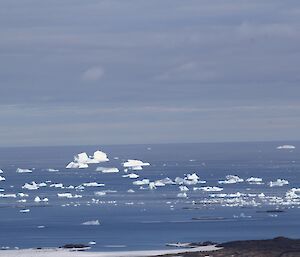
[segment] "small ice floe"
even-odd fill
[[[4,192],[5,190],[2,188],[0,188],[0,192]]]
[[[25,169],[19,168],[15,171],[18,173],[32,173],[32,170],[30,169]]]
[[[194,187],[193,190],[195,191],[200,190],[208,192],[216,192],[223,191],[223,188],[214,186],[209,186],[205,187]]]
[[[226,178],[226,180],[220,181],[217,182],[220,184],[231,184],[240,183],[244,181],[244,180],[236,175],[227,175]]]
[[[83,169],[88,168],[88,164],[82,163],[70,162],[66,167],[66,169]]]
[[[3,174],[4,172],[1,168],[0,170],[0,174]]]
[[[61,188],[62,189],[66,187],[61,183],[54,183],[49,186],[51,189],[52,187],[57,188]]]
[[[287,197],[285,198],[292,199],[299,199],[300,197],[300,188],[293,188],[287,191],[285,196]]]
[[[187,198],[188,197],[187,193],[183,192],[184,193],[178,193],[177,196],[179,198]]]
[[[127,160],[129,161],[124,162],[123,165],[124,168],[129,168],[133,170],[142,170],[142,167],[145,166],[149,166],[150,164],[151,163],[144,162],[140,160],[130,159]]]
[[[134,173],[129,173],[131,174],[122,175],[122,177],[127,177],[131,179],[135,179],[139,178],[139,175]]]
[[[96,242],[95,241],[91,241],[87,244],[92,245],[96,245]]]
[[[36,190],[40,188],[38,184],[37,183],[33,181],[33,183],[32,181],[30,185],[30,183],[25,183],[22,187],[22,189],[32,190]]]
[[[189,191],[189,188],[185,186],[179,186],[180,191],[183,192]]]
[[[46,227],[44,225],[40,225],[36,227],[39,229],[42,229]]]
[[[154,180],[154,185],[157,187],[162,187],[166,186],[165,182],[164,184],[162,180],[156,180],[155,182]]]
[[[98,196],[105,196],[106,194],[106,192],[104,191],[98,191],[93,193],[95,194],[93,195]]]
[[[30,211],[30,209],[22,209],[18,211],[21,213],[29,213]]]
[[[150,181],[149,179],[141,179],[143,180],[138,180],[133,182],[134,185],[140,186],[145,185],[149,185]]]
[[[149,185],[149,189],[154,190],[152,189],[156,189],[155,183],[154,182],[150,182]]]
[[[127,192],[130,193],[134,193],[136,192],[132,189],[128,189]]]
[[[100,224],[99,220],[90,220],[92,221],[87,221],[80,224],[82,225],[100,225]]]
[[[60,170],[57,169],[49,168],[47,169],[46,170],[46,171],[51,172],[58,172]]]
[[[175,182],[176,184],[189,186],[190,185],[195,185],[199,183],[203,183],[203,184],[207,182],[205,181],[201,181],[199,180],[199,176],[195,173],[191,174],[187,174],[184,178],[177,177],[175,178]]]
[[[5,181],[6,180],[5,177],[1,176],[0,177],[0,181]]]
[[[265,184],[262,182],[262,178],[254,177],[249,177],[251,178],[247,178],[246,181],[247,182],[250,184],[254,184],[258,185]]]
[[[73,195],[70,193],[57,193],[57,196],[61,198],[82,198],[82,195],[75,194]]]
[[[160,181],[166,185],[176,184],[174,183],[176,182],[174,182],[168,177],[165,178],[160,180]]]
[[[22,198],[24,197],[28,197],[29,195],[22,192],[20,193],[17,194],[17,195]]]
[[[47,198],[43,198],[43,199],[38,196],[37,195],[34,199],[34,202],[38,203],[43,202],[47,202],[50,200]]]
[[[28,201],[25,199],[21,199],[16,202],[22,203],[26,203]]]
[[[284,149],[282,150],[292,150],[296,148],[294,145],[279,145],[281,146],[277,146],[276,149],[280,150]]]
[[[118,173],[119,171],[119,169],[115,167],[98,167],[97,166],[96,171],[99,171],[103,173]]]
[[[85,187],[101,187],[105,186],[105,184],[101,184],[96,182],[89,182],[81,184]]]
[[[276,179],[278,180],[269,182],[269,186],[272,187],[276,186],[281,187],[281,186],[288,185],[289,183],[287,180],[283,179]]]
[[[0,193],[0,198],[16,198],[17,197],[16,194],[11,193],[13,194],[4,194]]]

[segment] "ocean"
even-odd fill
[[[300,153],[300,142],[288,142],[296,148],[276,149],[287,142],[254,142],[254,143],[212,143],[137,145],[41,147],[28,147],[0,148],[0,167],[3,179],[0,183],[0,248],[55,247],[70,243],[91,244],[91,251],[107,251],[165,249],[167,243],[211,241],[218,242],[247,239],[261,239],[281,236],[300,238]],[[84,151],[91,156],[96,149],[106,153],[110,161],[98,164],[91,164],[85,169],[65,169],[66,165],[73,160],[73,156]],[[129,159],[136,159],[151,163],[140,170],[125,172],[122,164]],[[158,182],[156,188],[150,189],[148,184],[135,186],[132,182],[148,178],[150,182]],[[98,166],[119,168],[119,173],[104,173],[96,170]],[[33,181],[40,186],[34,190],[23,188],[26,183],[32,184]],[[33,170],[31,173],[16,173],[17,168]],[[131,173],[137,174],[140,178],[134,179],[122,176]],[[187,174],[195,173],[200,179],[189,180]],[[91,186],[90,182],[98,182],[97,186]],[[42,202],[34,201],[36,197],[40,198]],[[165,178],[171,183],[163,183]],[[67,197],[66,192],[74,198]],[[257,178],[249,181],[250,177]]]

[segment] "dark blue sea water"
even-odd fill
[[[270,142],[266,143],[228,143],[194,144],[144,145],[52,147],[12,148],[0,148],[0,167],[4,172],[1,176],[5,177],[6,181],[0,181],[1,194],[27,193],[28,197],[0,197],[0,247],[21,247],[19,248],[58,246],[68,243],[87,243],[94,240],[97,244],[92,246],[92,250],[110,251],[115,250],[158,249],[165,248],[165,243],[176,242],[190,242],[209,240],[220,242],[233,240],[270,238],[277,236],[300,237],[300,199],[286,199],[286,192],[293,188],[300,188],[300,142],[287,142],[297,147],[293,150],[279,150],[275,148],[283,142]],[[154,190],[142,189],[132,184],[133,179],[123,178],[124,173],[121,163],[128,159],[140,159],[152,164],[141,171],[134,172],[140,175],[139,179],[147,178],[153,181],[167,177],[173,180],[177,177],[183,177],[188,173],[197,173],[201,180],[206,180],[208,183],[189,186],[188,198],[178,198],[179,185],[167,185]],[[100,165],[96,164],[90,165],[88,169],[64,169],[76,153],[85,152],[90,154],[99,149],[107,153],[110,161]],[[225,185],[218,184],[218,180],[224,180],[226,175],[236,175],[245,180],[251,176],[263,178],[264,185],[251,185],[245,182]],[[83,183],[94,182],[105,183],[104,187],[87,187],[83,190],[53,188],[48,185],[55,183],[62,183],[67,186],[72,185],[77,186]],[[234,204],[230,205],[221,198],[211,196],[211,194],[224,193],[228,194],[239,192],[244,196],[230,198]],[[47,186],[36,190],[21,189],[23,185],[33,181],[39,183],[48,181]],[[194,191],[192,187],[215,186],[223,187],[223,192],[207,192],[200,190]],[[119,168],[119,173],[105,174],[94,170],[99,166]],[[268,183],[279,178],[288,180],[290,184],[279,187],[270,187]],[[70,199],[57,197],[57,193],[82,194],[82,198]],[[33,201],[36,196],[49,198],[49,203],[37,203]],[[100,226],[85,226],[81,223],[99,219]],[[34,169],[32,173],[16,173],[17,168]],[[103,196],[95,196],[94,191],[110,190]],[[284,211],[277,213],[266,213],[265,210],[273,210],[277,208]],[[266,197],[248,196],[248,194],[256,195],[263,192]],[[20,213],[21,209],[30,209],[29,213]],[[133,189],[136,193],[128,193],[127,189]],[[48,171],[49,167],[60,171]],[[260,203],[256,207],[253,201]],[[26,198],[24,203],[19,201]]]

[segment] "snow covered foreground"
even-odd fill
[[[204,246],[193,248],[178,249],[166,250],[157,250],[135,251],[109,252],[83,252],[71,251],[63,249],[43,249],[39,250],[35,249],[15,250],[4,250],[0,251],[0,257],[16,257],[14,256],[23,257],[141,257],[154,256],[166,254],[177,254],[187,252],[200,252],[213,251],[221,249],[213,245],[208,246]]]

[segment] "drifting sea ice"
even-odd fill
[[[0,198],[16,198],[17,197],[16,194],[4,194],[0,193]]]
[[[99,171],[103,173],[118,173],[119,171],[119,169],[114,167],[98,167],[97,166],[96,171]]]
[[[1,176],[0,177],[0,181],[5,181],[6,180],[5,177]]]
[[[83,169],[88,168],[88,165],[84,163],[85,164],[81,163],[71,162],[66,166],[66,169]]]
[[[98,196],[105,196],[106,194],[106,192],[104,191],[98,191],[93,193],[95,194],[93,195]]]
[[[244,182],[244,180],[236,175],[227,175],[226,178],[226,180],[220,181],[217,182],[220,184],[233,184],[237,183]]]
[[[142,180],[138,180],[133,182],[134,185],[138,185],[139,186],[143,185],[147,185],[151,182],[150,181],[149,179],[144,179]]]
[[[127,177],[131,179],[135,179],[139,178],[139,175],[138,175],[134,173],[129,173],[131,174],[122,175],[122,177]]]
[[[195,191],[200,190],[208,192],[216,192],[223,191],[223,188],[218,187],[214,186],[212,187],[209,186],[205,187],[194,187],[193,190]]]
[[[57,193],[57,196],[60,198],[70,198],[68,199],[73,198],[82,198],[82,195],[76,195],[78,194],[73,195],[70,193]]]
[[[270,187],[278,186],[279,187],[286,185],[287,185],[290,183],[286,180],[282,179],[278,179],[275,181],[271,181],[269,184]]]
[[[25,183],[22,187],[22,189],[32,190],[36,190],[40,188],[38,184],[37,183],[33,181],[33,183],[32,181],[30,185],[30,183]]]
[[[128,159],[128,161],[124,162],[123,165],[124,168],[131,168],[133,170],[142,170],[142,167],[145,166],[150,166],[150,163],[144,163],[143,161],[139,160],[132,159]]]
[[[291,145],[281,145],[277,147],[275,148],[280,150],[283,149],[291,150],[297,148],[295,146]]]
[[[98,150],[94,152],[93,156],[94,160],[97,160],[99,162],[105,162],[109,161],[109,160],[106,153],[103,152],[99,150]]]
[[[15,171],[18,173],[32,173],[32,170],[30,169],[23,169],[19,168]]]
[[[262,182],[262,178],[255,177],[251,177],[247,179],[246,178],[246,182],[248,182],[250,184],[259,184],[257,185],[265,184]]]
[[[286,192],[286,198],[291,199],[295,199],[300,198],[300,188],[293,188],[289,190]]]
[[[0,174],[3,174],[4,173],[2,169],[0,169]]]
[[[189,188],[185,186],[179,186],[180,191],[183,192],[189,191]]]
[[[187,198],[188,197],[186,193],[184,192],[182,193],[178,193],[177,196],[179,198]]]
[[[96,182],[89,182],[81,184],[86,187],[101,187],[105,186],[105,184],[101,184]]]
[[[82,223],[81,225],[100,225],[100,224],[99,220],[90,220],[92,221],[87,221]]]
[[[22,209],[18,212],[23,213],[29,213],[30,211],[30,209]]]

